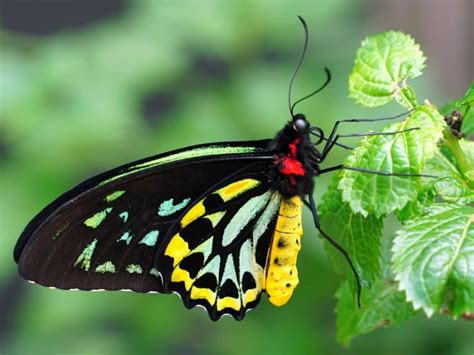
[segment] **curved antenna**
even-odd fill
[[[305,57],[309,40],[309,33],[307,25],[305,21],[302,17],[298,15],[297,17],[301,22],[303,26],[305,37],[302,54],[295,70],[291,78],[289,87],[288,98],[288,104],[290,113],[293,119],[294,117],[294,109],[297,104],[307,99],[323,90],[327,86],[331,80],[331,74],[328,68],[324,68],[326,75],[326,80],[324,84],[319,88],[311,93],[291,104],[291,96],[293,84],[297,74],[298,74],[300,68]]]
[[[325,67],[324,69],[326,73],[326,80],[321,87],[309,94],[298,100],[291,106],[290,111],[292,114],[293,117],[293,111],[296,105],[301,102],[320,92],[321,91],[330,83],[331,79],[331,74],[328,68]]]
[[[298,72],[301,66],[305,56],[307,49],[308,42],[309,38],[308,28],[306,23],[304,19],[300,16],[298,14],[298,18],[301,22],[303,26],[305,36],[303,50],[296,68],[290,80],[290,82],[288,94],[288,104],[290,113],[293,118],[294,116],[293,111],[294,107],[295,106],[291,104],[291,95],[292,91],[293,83]]]

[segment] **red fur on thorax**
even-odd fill
[[[298,150],[297,146],[300,142],[300,138],[296,138],[293,142],[289,144],[289,148],[290,152],[285,156],[281,157],[279,163],[279,171],[283,174],[287,175],[300,176],[305,176],[305,171],[300,161],[297,160],[297,150]],[[290,181],[294,181],[294,178],[290,180]]]

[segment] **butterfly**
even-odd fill
[[[289,102],[291,118],[273,139],[254,141],[203,144],[169,152],[124,165],[86,180],[58,198],[46,207],[26,226],[15,247],[14,257],[22,277],[38,284],[61,289],[98,290],[130,290],[138,292],[177,293],[187,308],[203,306],[213,321],[227,314],[238,320],[243,319],[247,311],[255,307],[265,291],[272,305],[281,306],[287,303],[299,282],[296,264],[302,236],[302,207],[306,204],[311,210],[315,226],[323,236],[344,255],[355,275],[360,297],[360,281],[347,252],[321,229],[313,196],[314,178],[323,173],[342,168],[358,170],[341,165],[321,170],[320,165],[335,145],[348,148],[338,142],[337,130],[340,120],[326,139],[322,129],[311,125],[303,114],[294,114],[295,105],[322,90],[332,77],[326,68],[327,80],[318,90],[291,104],[291,87],[304,57],[308,41],[307,23],[300,17],[305,31],[305,42],[302,55],[290,83]]]

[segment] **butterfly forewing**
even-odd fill
[[[163,285],[155,264],[157,251],[163,248],[171,227],[176,225],[185,211],[205,197],[206,192],[248,169],[257,174],[268,169],[272,156],[263,152],[264,142],[248,143],[240,154],[237,147],[216,144],[170,153],[128,165],[88,180],[60,197],[37,216],[26,228],[15,249],[15,258],[18,262],[21,275],[27,279],[44,285],[66,289],[75,288],[87,290],[94,289],[129,289],[140,292],[163,291]],[[224,148],[222,156],[218,154],[219,147]],[[166,158],[174,154],[173,160]],[[211,160],[205,154],[213,155]]]

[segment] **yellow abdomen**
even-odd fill
[[[276,306],[282,306],[289,300],[292,295],[294,289],[299,282],[296,265],[298,252],[301,248],[301,236],[303,232],[301,224],[302,220],[302,200],[298,195],[289,199],[284,199],[280,206],[278,218],[267,265],[265,287],[271,303]]]

